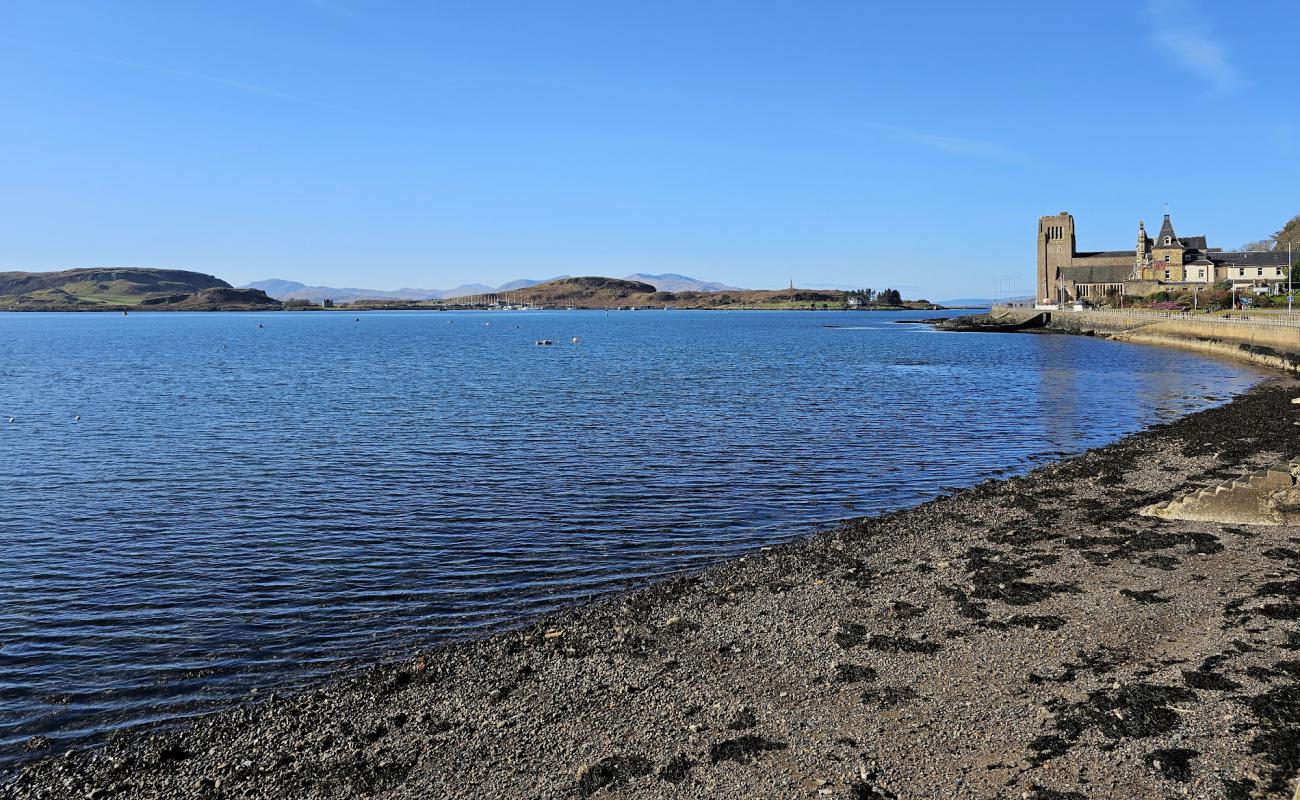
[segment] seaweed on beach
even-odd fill
[[[939,651],[942,647],[940,644],[905,636],[893,636],[877,634],[872,634],[865,638],[867,649],[896,653],[916,653],[929,655]]]
[[[1180,782],[1185,782],[1191,779],[1190,761],[1200,755],[1201,752],[1187,748],[1166,748],[1150,751],[1143,759],[1163,777]]]
[[[1271,768],[1265,788],[1271,791],[1285,790],[1289,781],[1300,769],[1300,685],[1290,682],[1285,685],[1274,687],[1260,694],[1242,700],[1243,704],[1260,724],[1259,731],[1251,741],[1251,752],[1264,758]]]
[[[883,687],[876,689],[870,689],[863,692],[861,696],[862,702],[867,705],[872,705],[883,710],[891,709],[908,702],[919,699],[917,692],[909,687]]]
[[[715,765],[723,761],[731,761],[741,764],[747,764],[757,759],[765,752],[788,749],[787,744],[766,739],[756,735],[748,735],[737,738],[721,741],[711,746],[709,754],[711,762]]]
[[[653,764],[646,758],[639,756],[609,756],[591,765],[586,765],[578,770],[577,789],[584,796],[590,795],[603,788],[620,784],[641,776],[647,775],[653,770]]]
[[[660,779],[670,783],[677,784],[682,782],[688,777],[691,770],[696,763],[682,752],[672,758],[658,771],[657,775]]]
[[[1163,604],[1171,601],[1167,598],[1159,595],[1157,590],[1142,590],[1138,591],[1127,589],[1121,589],[1119,593],[1123,596],[1127,597],[1140,604]]]
[[[834,664],[834,681],[838,683],[854,683],[874,681],[877,677],[877,672],[874,668],[865,665],[846,663]]]
[[[1037,737],[1029,745],[1035,754],[1031,761],[1039,764],[1068,752],[1087,731],[1095,729],[1112,741],[1147,738],[1171,732],[1181,724],[1181,714],[1169,706],[1175,703],[1190,703],[1198,701],[1195,693],[1187,688],[1136,683],[1116,689],[1107,689],[1090,692],[1083,701],[1067,704],[1056,701],[1047,706],[1057,714],[1054,721],[1055,734]]]

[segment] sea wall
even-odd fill
[[[1076,311],[1045,311],[1017,308],[996,308],[990,313],[991,318],[1010,325],[1020,325],[1041,315],[1044,329],[1067,333],[1104,336],[1118,340],[1176,347],[1245,360],[1272,368],[1300,373],[1300,325],[1289,325],[1276,318],[1245,319],[1214,316],[1161,315],[1157,313],[1094,310]]]

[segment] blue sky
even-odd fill
[[[908,287],[908,295],[983,296],[1032,283],[1036,216],[1066,210],[1076,214],[1082,249],[1131,247],[1139,217],[1156,226],[1167,201],[1179,230],[1227,247],[1266,236],[1300,210],[1300,7],[1286,2],[910,3],[824,2],[362,2],[358,0],[262,0],[258,2],[9,2],[0,8],[0,269],[36,270],[127,265],[196,269],[239,283],[273,276],[329,285],[438,287],[560,274],[683,273],[745,286],[829,284]]]

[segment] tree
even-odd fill
[[[885,289],[877,292],[877,300],[880,305],[891,306],[901,306],[903,302],[900,291],[894,289]]]
[[[1300,250],[1300,214],[1292,218],[1277,232],[1272,236],[1273,250],[1285,250],[1290,243],[1293,250]]]

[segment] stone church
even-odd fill
[[[1041,217],[1038,225],[1036,303],[1052,304],[1083,300],[1098,300],[1117,293],[1142,296],[1165,290],[1176,290],[1230,281],[1237,289],[1268,293],[1277,292],[1286,270],[1286,253],[1269,251],[1228,251],[1208,247],[1205,235],[1179,236],[1175,231],[1169,215],[1165,214],[1160,230],[1154,238],[1149,236],[1140,220],[1135,245],[1131,250],[1077,251],[1074,219],[1068,212],[1055,215]]]

